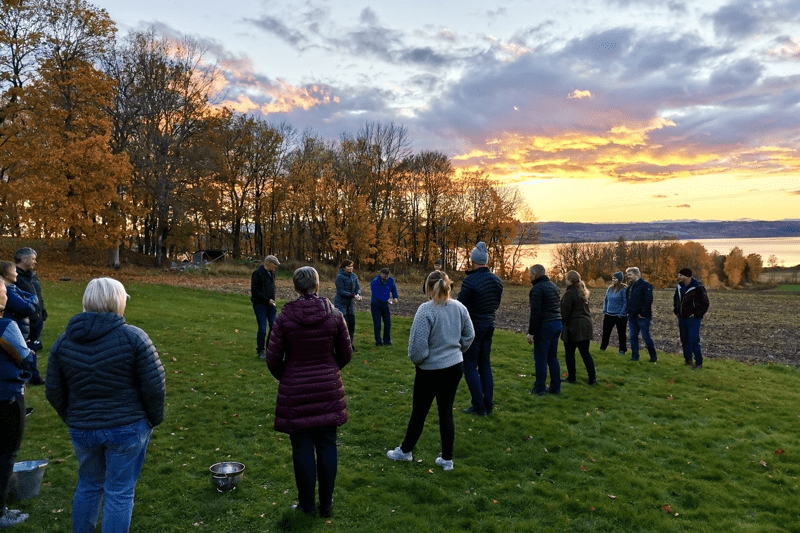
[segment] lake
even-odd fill
[[[728,254],[731,249],[738,246],[743,252],[745,256],[753,253],[760,254],[766,268],[770,255],[775,255],[778,259],[778,266],[790,267],[800,264],[800,237],[776,237],[770,238],[718,239],[691,239],[692,242],[697,242],[703,245],[710,254],[715,250],[724,255]],[[551,254],[559,244],[555,243],[548,243],[526,248],[533,248],[536,252],[536,258],[532,257],[525,263],[529,264],[540,263],[548,269],[552,266]],[[682,244],[688,240],[680,240]]]

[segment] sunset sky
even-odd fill
[[[356,133],[366,121],[405,125],[416,151],[435,150],[448,154],[457,168],[485,170],[492,178],[520,185],[540,221],[618,222],[675,219],[800,219],[800,0],[684,0],[449,1],[362,2],[355,0],[260,1],[250,0],[104,0],[91,3],[107,10],[121,33],[153,27],[168,38],[194,37],[206,50],[205,59],[221,68],[224,79],[220,101],[234,109],[335,139],[343,132]]]

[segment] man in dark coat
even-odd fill
[[[42,295],[41,285],[35,271],[37,254],[31,247],[19,248],[15,253],[15,259],[17,274],[15,285],[23,291],[35,295],[38,301],[34,312],[29,315],[30,328],[26,340],[28,347],[35,352],[39,352],[43,348],[40,338],[47,315]],[[29,385],[43,385],[44,381],[37,368],[38,358],[35,354],[32,359],[32,365],[29,369],[32,374]]]
[[[709,306],[709,301],[705,287],[694,277],[690,268],[682,268],[678,274],[678,283],[674,296],[674,313],[678,319],[678,324],[685,365],[692,366],[692,358],[694,354],[694,369],[702,369],[703,360],[700,342],[700,333],[701,321]]]
[[[484,416],[490,414],[493,408],[493,377],[491,368],[490,357],[493,335],[495,328],[495,314],[500,304],[504,285],[500,279],[487,268],[488,254],[485,242],[479,242],[470,254],[474,269],[467,272],[457,299],[467,308],[475,331],[475,337],[468,350],[464,353],[462,366],[465,380],[471,393],[471,407],[462,409],[464,413]]]
[[[263,264],[251,274],[251,300],[258,327],[257,338],[257,354],[259,358],[265,359],[265,349],[268,342],[267,328],[270,335],[276,317],[275,286],[275,279],[274,274],[280,263],[274,255],[269,255],[264,258]]]
[[[557,357],[558,343],[562,329],[562,318],[560,310],[560,292],[557,286],[547,277],[545,267],[537,263],[530,268],[530,278],[532,285],[529,295],[530,313],[528,332],[526,336],[528,343],[533,345],[535,369],[535,382],[531,394],[542,396],[548,393],[559,394],[561,389],[561,380],[560,365]],[[550,388],[546,390],[545,386],[548,369],[550,374]]]
[[[40,283],[35,271],[37,255],[36,251],[31,248],[26,247],[16,251],[15,256],[15,260],[17,271],[17,279],[14,284],[24,291],[36,295],[38,302],[36,311],[30,315],[30,332],[27,340],[29,348],[38,353],[43,347],[40,338],[44,323],[47,318],[47,313],[42,296],[42,292]]]
[[[632,355],[631,361],[639,361],[639,335],[640,331],[649,354],[650,362],[657,363],[657,355],[653,340],[650,333],[650,328],[652,317],[653,286],[641,278],[641,273],[638,267],[630,267],[625,270],[629,281],[627,290],[627,309],[631,350]]]

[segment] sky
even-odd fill
[[[106,10],[117,25],[119,36],[151,28],[171,39],[192,38],[204,51],[204,60],[220,70],[219,104],[334,140],[344,133],[354,135],[369,121],[406,127],[414,151],[433,150],[448,155],[457,169],[483,171],[500,185],[518,185],[539,221],[628,222],[663,220],[800,219],[800,0],[564,0],[560,2],[533,0],[363,2],[359,0],[228,0],[97,0],[90,3]]]

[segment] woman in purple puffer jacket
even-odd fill
[[[316,514],[314,490],[318,478],[320,514],[328,518],[332,512],[332,498],[337,468],[337,428],[348,420],[341,369],[351,361],[352,345],[344,318],[328,299],[318,295],[319,279],[317,271],[311,267],[301,267],[293,273],[293,282],[298,298],[285,304],[276,320],[270,337],[266,355],[267,366],[274,377],[279,380],[276,410],[275,430],[290,434],[293,464],[298,491],[299,504],[291,506],[311,515]]]

